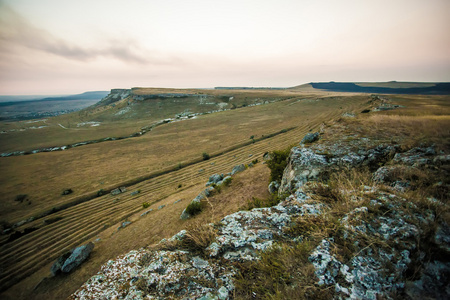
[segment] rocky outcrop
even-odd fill
[[[99,102],[95,106],[109,105],[122,100],[130,96],[132,91],[130,90],[132,89],[111,89],[110,93]]]
[[[208,182],[207,181],[206,186],[211,186],[209,185],[215,184],[220,185],[224,177],[224,174],[214,174],[210,176]]]
[[[354,145],[345,145],[341,143],[327,146],[314,144],[307,148],[301,146],[292,148],[287,166],[284,171],[283,176],[279,190],[280,193],[292,192],[300,187],[305,183],[312,180],[326,179],[331,173],[341,169],[347,168],[347,169],[365,166],[373,169],[391,159],[399,150],[399,146],[386,144],[376,145],[366,145],[362,148],[354,148]]]
[[[127,299],[163,299],[168,297],[196,299],[229,299],[233,296],[235,277],[239,270],[239,263],[259,260],[261,253],[273,248],[278,243],[302,243],[311,240],[307,231],[295,229],[299,222],[313,225],[330,222],[330,228],[318,228],[325,232],[316,242],[308,256],[317,280],[317,286],[332,290],[335,299],[392,299],[398,297],[409,299],[428,298],[445,299],[450,297],[449,279],[450,231],[448,224],[436,212],[448,210],[448,205],[435,198],[422,199],[418,202],[408,198],[405,193],[414,186],[414,177],[403,177],[403,191],[398,190],[395,183],[398,170],[407,170],[415,172],[431,170],[450,165],[445,153],[437,153],[433,147],[417,147],[403,153],[398,145],[383,144],[377,145],[376,141],[351,139],[345,142],[312,144],[308,147],[293,147],[278,191],[291,194],[276,206],[242,211],[226,216],[217,224],[208,225],[214,235],[201,250],[192,251],[186,245],[192,242],[187,231],[181,231],[170,239],[161,242],[158,250],[140,249],[119,257],[103,266],[101,270],[72,295],[72,299],[105,297],[109,298],[120,297]],[[331,189],[322,181],[329,178],[332,172],[354,169],[364,167],[370,171],[374,183],[370,185],[352,185],[336,190],[345,200],[334,198],[323,202],[323,194]],[[210,177],[210,182],[220,182],[223,178],[218,173]],[[448,192],[450,188],[444,183],[440,183],[440,189]],[[333,206],[336,201],[344,201],[337,211]],[[415,278],[410,277],[410,273],[416,273]]]

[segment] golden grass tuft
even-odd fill
[[[214,242],[217,235],[217,229],[211,224],[204,224],[203,225],[201,221],[197,221],[190,224],[186,227],[187,232],[185,236],[181,242],[181,247],[188,249],[192,252],[199,252],[203,254],[206,248],[213,242]]]
[[[240,263],[236,263],[240,271],[235,282],[236,290],[235,288],[234,299],[330,299],[332,295],[331,291],[326,287],[321,287],[317,285],[317,280],[314,274],[314,266],[309,262],[308,258],[309,254],[315,246],[312,243],[304,242],[302,243],[293,245],[283,244],[276,245],[270,250],[261,253],[261,258],[257,261]]]

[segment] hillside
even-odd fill
[[[12,132],[7,143],[14,152],[52,146],[59,147],[78,142],[109,138],[103,141],[53,151],[32,153],[24,155],[1,157],[2,205],[3,234],[0,238],[1,248],[2,274],[0,284],[5,299],[42,299],[66,297],[97,272],[101,266],[109,260],[134,249],[157,244],[161,239],[170,237],[182,229],[199,228],[205,223],[218,223],[226,216],[248,206],[248,200],[268,198],[269,170],[262,162],[265,153],[297,144],[310,131],[325,130],[318,141],[330,147],[338,140],[372,140],[373,145],[384,142],[400,145],[401,153],[423,142],[435,144],[435,151],[448,152],[448,99],[444,96],[390,96],[352,95],[317,91],[317,93],[281,90],[178,90],[137,88],[113,91],[98,104],[80,112],[48,119],[48,131],[32,134],[31,130]],[[236,165],[253,163],[254,167],[234,175],[230,186],[210,198],[202,213],[187,220],[180,220],[181,213],[196,196],[205,189],[205,184],[212,174],[229,173]],[[49,276],[50,267],[60,255],[89,241],[94,242],[95,247],[88,261],[70,274],[54,277]],[[345,122],[345,132],[329,131],[344,114]],[[321,155],[334,155],[335,150],[322,149]],[[173,251],[171,246],[156,251]],[[411,138],[410,132],[423,132]],[[389,117],[385,119],[376,117],[381,114]],[[19,127],[27,123],[10,124]],[[18,195],[27,196],[16,201]]]
[[[101,270],[72,295],[70,299],[109,297],[120,297],[136,299],[192,298],[199,299],[260,299],[275,297],[282,299],[419,299],[444,299],[449,297],[450,255],[449,199],[450,193],[449,170],[450,162],[448,129],[435,130],[439,123],[449,125],[448,114],[443,120],[431,115],[419,116],[377,115],[366,118],[348,116],[330,124],[321,130],[318,142],[311,141],[292,148],[281,181],[270,183],[279,185],[277,202],[250,199],[246,210],[225,216],[218,223],[200,225],[183,230],[154,246],[131,251],[102,266]],[[232,177],[226,188],[213,175],[208,182],[217,182],[203,198],[205,210],[200,215],[213,211],[219,203],[216,198],[224,187],[229,194],[234,187]],[[423,133],[435,133],[422,140],[409,137],[406,132],[420,127]],[[403,130],[394,134],[386,135],[393,121]]]

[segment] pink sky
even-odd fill
[[[273,0],[244,1],[126,0],[82,0],[76,1],[54,0],[0,0],[0,95],[29,94],[67,94],[95,90],[108,90],[112,88],[128,88],[137,86],[160,87],[266,86],[287,87],[314,81],[450,81],[450,0],[340,0]]]

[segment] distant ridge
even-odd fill
[[[214,87],[214,89],[219,90],[283,90],[287,88],[275,87]]]
[[[42,98],[38,96],[0,96],[0,99],[10,99],[13,101],[8,101],[0,102],[0,106],[21,105],[28,102],[32,102],[37,103],[35,102],[54,101],[59,101],[82,100],[99,100],[103,98],[109,94],[109,91],[89,91],[91,92],[86,92],[79,94],[64,96],[60,96],[48,97]],[[22,97],[24,97],[24,100],[18,100]]]
[[[435,95],[450,95],[450,82],[440,83],[405,83],[392,81],[394,82],[382,83],[356,83],[334,82],[320,83],[322,82],[310,83],[311,86],[316,89],[338,92],[372,93],[387,94],[412,94]],[[385,86],[389,84],[389,87]]]
[[[77,100],[93,100],[100,99],[108,95],[110,91],[91,91],[89,92],[85,92],[81,94],[57,97],[49,97],[37,100],[40,101],[56,101]]]

